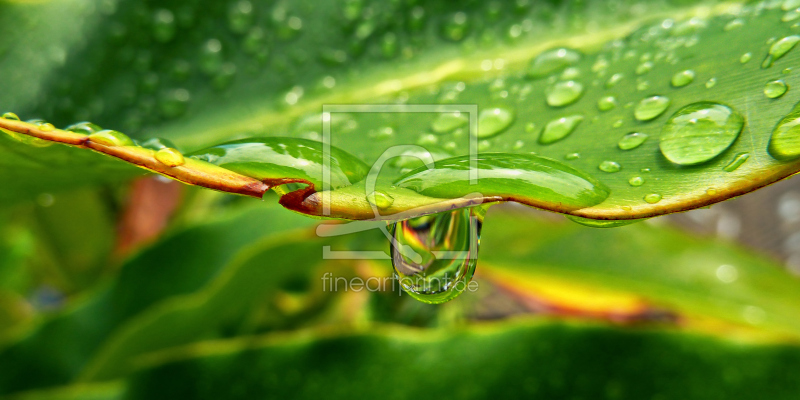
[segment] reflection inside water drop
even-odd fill
[[[487,205],[470,208],[464,208],[437,214],[419,217],[391,224],[390,231],[392,236],[391,251],[394,269],[402,288],[414,298],[425,303],[436,304],[451,300],[463,292],[471,281],[476,267],[481,228]]]

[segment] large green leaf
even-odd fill
[[[795,346],[733,342],[692,335],[681,335],[662,330],[627,330],[579,324],[516,322],[453,330],[372,329],[368,332],[309,332],[204,343],[147,357],[141,370],[130,384],[130,398],[247,399],[269,397],[314,398],[457,398],[464,399],[493,397],[566,399],[573,398],[610,399],[759,399],[765,396],[774,399],[794,399],[799,388],[790,367],[800,361],[800,349]]]
[[[302,2],[268,5],[246,2],[215,6],[229,17],[227,28],[197,15],[199,4],[146,6],[122,2],[108,21],[114,34],[97,36],[75,64],[68,62],[51,79],[79,78],[59,89],[71,99],[67,106],[39,107],[62,121],[75,114],[75,106],[101,98],[105,107],[88,116],[105,125],[124,120],[132,130],[167,137],[190,149],[245,136],[277,137],[198,151],[183,166],[155,158],[155,152],[103,145],[103,141],[4,121],[5,128],[103,152],[186,182],[254,196],[282,183],[301,182],[314,186],[283,197],[282,205],[303,213],[353,219],[377,218],[368,195],[380,197],[380,218],[395,219],[476,203],[507,200],[595,219],[634,219],[699,207],[751,191],[796,172],[790,120],[776,135],[768,152],[772,128],[787,115],[798,98],[795,92],[781,93],[781,85],[794,86],[790,65],[797,60],[791,4],[778,2],[685,7],[680,4],[637,4],[629,11],[626,3],[483,4],[346,2],[345,8],[334,2],[318,7]],[[344,181],[323,182],[324,146],[318,142],[322,128],[322,104],[477,104],[476,125],[443,112],[454,108],[403,109],[338,108],[331,112],[331,144],[344,150],[332,152],[332,173],[347,175]],[[415,151],[440,160],[431,171],[412,158],[395,159],[369,177],[367,165],[404,153],[398,145],[420,145],[428,149]],[[441,159],[469,154],[470,149],[481,153],[474,162],[466,158]],[[122,51],[109,51],[114,42],[123,44]],[[144,80],[134,86],[134,75],[144,73]],[[477,181],[466,171],[477,168]],[[767,89],[767,81],[782,79]],[[562,126],[577,123],[573,131]],[[226,169],[213,169],[206,161]]]

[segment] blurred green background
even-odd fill
[[[379,290],[329,290],[322,278],[389,278],[393,272],[389,260],[324,260],[322,250],[388,252],[388,241],[376,230],[327,238],[316,235],[317,221],[279,207],[274,193],[259,201],[183,186],[94,155],[55,146],[44,151],[14,143],[3,134],[0,143],[0,397],[16,399],[169,399],[348,398],[737,399],[800,399],[800,281],[798,277],[800,191],[792,180],[708,209],[608,230],[586,228],[550,214],[512,205],[494,206],[486,216],[476,279],[478,289],[440,306],[421,304],[390,285]],[[0,106],[28,117],[43,117],[59,126],[87,119],[142,139],[166,129],[193,144],[213,139],[192,132],[224,107],[224,120],[261,113],[263,107],[285,110],[285,101],[302,82],[306,96],[323,96],[331,78],[341,86],[358,83],[365,71],[386,78],[397,68],[439,62],[470,47],[487,49],[515,44],[504,38],[510,25],[525,28],[525,40],[594,30],[697,3],[686,1],[382,1],[171,1],[55,0],[0,2]],[[462,44],[455,45],[438,22],[462,10],[481,15]],[[225,46],[234,68],[196,49],[207,44],[210,31],[225,44],[245,40],[241,49]],[[329,45],[331,40],[345,50],[317,59],[303,58],[303,51]],[[398,36],[397,54],[386,57],[388,33]],[[313,19],[317,12],[338,16],[336,20]],[[191,88],[191,102],[180,91]]]

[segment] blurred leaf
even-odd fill
[[[76,385],[51,389],[25,392],[11,396],[4,397],[4,399],[11,400],[119,400],[123,399],[125,387],[121,382],[113,382],[107,383],[87,385]]]
[[[734,244],[717,239],[700,238],[665,227],[643,223],[612,229],[593,229],[570,223],[532,219],[519,224],[519,215],[498,212],[488,215],[484,226],[478,274],[511,290],[532,297],[552,298],[555,303],[567,308],[602,310],[612,315],[616,312],[621,314],[646,304],[677,313],[680,324],[690,329],[706,331],[721,335],[735,335],[739,329],[772,334],[800,341],[800,280],[764,256],[746,251]]]
[[[545,322],[516,322],[494,324],[455,330],[413,330],[396,327],[372,328],[367,332],[313,331],[203,343],[142,358],[144,368],[137,373],[129,386],[131,399],[185,398],[200,399],[248,399],[269,397],[304,399],[328,398],[469,399],[499,398],[596,399],[763,399],[794,399],[800,387],[792,368],[800,361],[800,347],[776,344],[736,342],[695,335],[677,334],[668,330],[628,330],[592,325]]]
[[[236,212],[177,231],[137,255],[124,264],[116,279],[101,287],[65,311],[44,319],[23,334],[9,340],[0,351],[0,393],[64,384],[75,377],[111,333],[126,321],[157,303],[172,296],[190,293],[201,288],[216,277],[227,263],[248,245],[265,237],[308,226],[314,221],[292,213],[280,212],[276,206],[263,205]]]

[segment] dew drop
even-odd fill
[[[477,262],[481,229],[485,210],[482,206],[455,210],[394,223],[389,228],[392,238],[390,249],[394,269],[401,287],[412,297],[425,303],[434,304],[444,303],[455,298],[466,289],[474,274]]]
[[[645,196],[644,199],[647,203],[651,204],[655,204],[661,201],[663,197],[659,194],[655,193],[652,193]]]
[[[800,40],[800,36],[792,35],[793,36],[788,36],[781,39],[772,44],[770,48],[767,56],[762,63],[762,68],[766,69],[770,67],[778,60],[795,47]]]
[[[545,77],[551,74],[562,70],[569,66],[576,64],[583,57],[578,51],[566,48],[556,48],[544,52],[533,59],[527,73],[528,78],[538,79]]]
[[[800,7],[800,0],[784,0],[782,4],[781,5],[781,10],[786,11]]]
[[[370,204],[374,205],[380,209],[386,209],[390,207],[394,202],[394,198],[388,194],[384,192],[380,191],[375,191],[367,195],[367,200]]]
[[[613,87],[617,84],[624,79],[624,75],[620,73],[615,73],[617,74],[614,74],[606,81],[605,86],[607,88],[611,88]]]
[[[584,115],[576,114],[549,121],[545,126],[538,140],[540,144],[544,145],[554,143],[563,139],[572,133],[580,123],[584,120]]]
[[[775,80],[767,83],[764,88],[764,93],[768,98],[773,99],[779,98],[783,96],[789,89],[787,84],[782,80]]]
[[[785,160],[794,159],[800,156],[800,104],[797,104],[789,114],[780,121],[774,129],[771,136],[768,148],[770,155],[775,158],[781,160]]]
[[[741,28],[745,25],[744,20],[740,19],[734,19],[726,24],[724,27],[724,31],[730,31]]]
[[[642,186],[645,182],[645,181],[642,177],[637,176],[630,178],[629,181],[628,180],[630,186],[637,187]]]
[[[133,146],[134,144],[132,140],[126,135],[120,132],[113,130],[103,130],[89,135],[89,139],[93,142],[101,144],[108,146]]]
[[[797,8],[795,9],[787,12],[782,16],[781,21],[784,22],[789,22],[797,20],[800,16],[800,9]]]
[[[646,61],[637,66],[636,70],[635,71],[637,75],[643,75],[647,73],[652,70],[654,66],[653,62],[649,61]]]
[[[695,77],[695,72],[691,70],[684,70],[673,75],[671,82],[671,86],[678,88],[686,86],[690,84],[694,81]]]
[[[546,98],[547,104],[553,107],[563,107],[575,103],[582,95],[584,91],[584,87],[581,83],[574,81],[568,81],[564,82],[559,82],[550,87],[546,91]]]
[[[664,96],[653,96],[644,99],[639,102],[634,111],[635,118],[640,121],[649,121],[658,117],[664,113],[671,103],[670,99]]]
[[[741,64],[745,64],[749,62],[752,58],[752,53],[744,53],[740,58],[740,62]]]
[[[90,135],[97,132],[101,131],[102,129],[101,127],[93,123],[85,121],[86,122],[80,122],[69,126],[64,129],[71,132],[87,135]]]
[[[711,78],[705,83],[705,87],[708,89],[712,88],[716,85],[717,81],[717,79],[715,78]]]
[[[565,159],[570,161],[580,159],[580,154],[578,153],[568,153],[570,154],[565,155]]]
[[[613,96],[604,96],[599,99],[597,103],[597,108],[601,111],[608,111],[614,109],[617,105],[617,99]]]
[[[462,127],[469,123],[469,118],[460,112],[456,111],[457,112],[448,112],[440,113],[434,120],[431,125],[431,128],[434,133],[442,134],[451,132],[458,128]]]
[[[5,112],[2,116],[3,119],[10,120],[14,120],[19,121],[20,119],[15,113],[11,112]]]
[[[676,164],[683,165],[694,165],[706,162],[720,155],[735,142],[744,126],[744,117],[730,107],[718,103],[708,102],[699,102],[683,107],[671,116],[662,129],[660,140],[660,150],[667,159]]]
[[[729,172],[734,172],[749,159],[750,155],[749,153],[738,153],[734,158],[728,165],[724,167],[724,171]]]
[[[624,136],[618,143],[618,147],[622,150],[631,150],[636,148],[640,146],[647,140],[649,136],[643,133],[634,132]]]
[[[530,133],[531,133],[535,132],[536,128],[536,124],[533,122],[528,122],[525,126],[525,132]]]
[[[48,122],[44,121],[39,121],[35,123],[37,125],[38,129],[44,132],[50,132],[55,130],[55,129],[54,125]]]
[[[478,118],[478,127],[477,138],[488,138],[493,137],[501,133],[510,127],[514,121],[514,113],[508,109],[500,107],[496,108],[485,109],[480,112]]]
[[[155,157],[158,161],[170,167],[175,167],[183,165],[185,162],[184,156],[177,150],[173,148],[162,148],[156,152]]]
[[[621,165],[616,162],[606,160],[608,161],[604,161],[597,167],[602,171],[608,173],[615,173],[620,171],[621,169]]]

